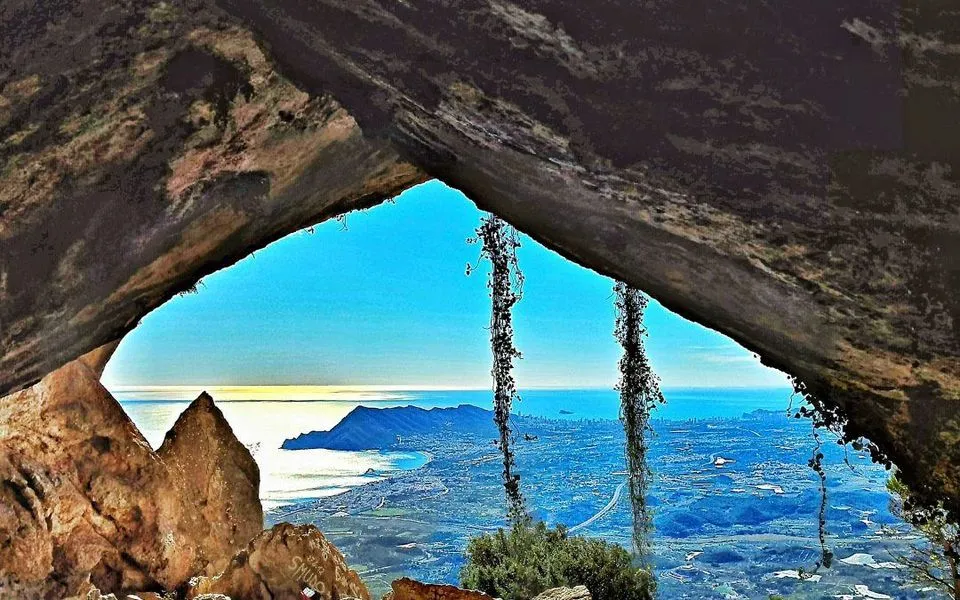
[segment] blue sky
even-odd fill
[[[345,227],[335,220],[289,236],[219,272],[205,277],[197,294],[176,297],[147,316],[123,341],[103,376],[108,387],[136,385],[414,385],[488,388],[490,383],[487,322],[490,316],[484,268],[466,277],[465,264],[478,262],[478,247],[466,244],[482,214],[462,194],[435,181],[407,191],[393,202],[347,216]],[[613,337],[612,281],[566,260],[525,237],[518,258],[526,279],[523,298],[515,310],[516,343],[524,355],[515,372],[520,387],[610,387],[615,383],[619,349]],[[762,366],[754,355],[722,335],[685,320],[652,302],[647,312],[648,354],[665,387],[781,387],[787,385],[784,374]]]

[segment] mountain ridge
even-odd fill
[[[437,407],[426,409],[412,405],[386,408],[356,407],[335,426],[327,431],[312,431],[284,441],[280,448],[289,450],[312,449],[347,450],[354,451],[382,449],[391,446],[404,437],[444,429],[460,432],[467,432],[496,435],[496,428],[493,421],[492,411],[467,404],[462,404],[455,407]]]

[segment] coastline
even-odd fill
[[[706,598],[724,585],[765,598],[766,592],[812,594],[864,585],[880,592],[904,598],[898,573],[841,562],[817,583],[778,575],[812,567],[818,552],[816,517],[820,493],[805,461],[810,453],[809,423],[787,418],[784,410],[750,411],[735,418],[663,419],[656,423],[650,458],[657,484],[648,499],[654,513],[654,560],[666,597]],[[325,498],[302,500],[264,514],[268,525],[281,521],[316,524],[359,568],[372,590],[386,591],[392,578],[404,574],[426,581],[457,583],[469,538],[507,525],[498,450],[477,435],[452,436],[442,433],[404,438],[402,449],[429,449],[435,458],[423,466]],[[551,525],[565,524],[577,535],[600,538],[629,548],[631,513],[626,493],[617,494],[624,484],[621,424],[611,419],[571,420],[520,417],[515,426],[540,436],[537,441],[516,445],[517,468],[533,517]],[[858,472],[851,474],[838,445],[824,445],[829,488],[829,541],[839,558],[863,554],[881,557],[892,545],[908,543],[884,533],[904,526],[889,514],[884,470],[859,452],[849,455]]]

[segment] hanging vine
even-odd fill
[[[820,500],[818,512],[818,536],[821,554],[813,569],[812,574],[821,568],[831,568],[833,553],[827,545],[827,522],[826,518],[827,500],[826,474],[823,467],[822,441],[820,435],[820,429],[828,430],[835,435],[839,444],[845,447],[848,440],[845,431],[846,420],[836,409],[828,406],[819,397],[808,390],[803,382],[796,378],[792,378],[793,390],[788,416],[792,408],[794,396],[800,395],[804,403],[792,414],[796,418],[808,417],[811,421],[814,446],[808,465],[816,474],[819,482]],[[855,450],[863,449],[865,443],[860,439],[851,441]],[[849,467],[849,461],[845,458]]]
[[[826,540],[826,518],[827,500],[826,477],[822,462],[825,455],[821,452],[822,444],[816,424],[814,423],[812,435],[815,441],[815,445],[808,464],[818,476],[820,489],[820,502],[818,516],[818,535],[821,552],[821,556],[814,568],[815,573],[821,566],[828,569],[832,566],[833,552],[828,548]]]
[[[503,474],[504,486],[509,508],[508,515],[512,523],[525,523],[530,519],[520,489],[520,477],[515,471],[515,459],[511,446],[514,440],[510,424],[510,414],[513,401],[519,398],[512,372],[515,359],[521,358],[521,354],[514,345],[512,310],[522,295],[523,277],[518,265],[516,252],[520,245],[518,231],[494,215],[483,216],[474,238],[469,238],[468,243],[481,243],[480,260],[489,260],[491,267],[488,278],[488,286],[492,303],[490,326],[490,338],[493,357],[492,371],[494,391],[494,419],[499,431],[498,445],[503,453]],[[473,267],[467,265],[467,274],[472,273]]]
[[[649,536],[652,526],[651,516],[646,503],[646,493],[651,474],[646,460],[648,448],[647,433],[651,431],[650,412],[656,405],[664,402],[658,378],[652,369],[646,356],[643,338],[648,334],[642,320],[648,301],[641,292],[621,282],[616,282],[614,289],[616,296],[616,319],[615,336],[622,347],[623,353],[619,363],[620,379],[617,387],[621,401],[621,420],[625,430],[626,444],[625,449],[628,471],[628,482],[633,513],[633,540],[636,551],[646,561],[650,554]]]

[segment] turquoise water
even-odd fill
[[[654,410],[654,419],[681,420],[719,418],[735,418],[759,409],[780,411],[788,408],[791,392],[789,388],[778,389],[768,388],[718,389],[696,388],[675,388],[663,390],[667,402]],[[531,390],[521,393],[521,401],[515,404],[514,413],[560,419],[617,419],[619,414],[619,396],[614,390]],[[484,407],[492,406],[488,391],[484,393]],[[477,401],[469,403],[481,405]]]
[[[771,410],[786,410],[789,404],[791,390],[770,388],[752,389],[673,388],[663,391],[667,402],[655,409],[654,418],[668,420],[684,420],[706,418],[734,418],[758,409]],[[555,419],[617,419],[619,415],[619,395],[612,389],[562,390],[538,389],[521,391],[519,401],[514,404],[513,413]],[[477,391],[443,391],[409,392],[409,396],[402,400],[392,399],[376,405],[383,406],[394,406],[412,403],[427,408],[456,406],[464,403],[492,409],[492,394],[488,390]]]

